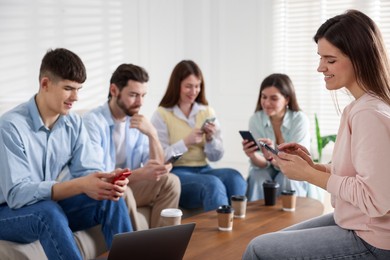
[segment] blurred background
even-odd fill
[[[274,72],[287,73],[294,83],[301,108],[311,119],[313,145],[312,150],[315,157],[316,150],[314,114],[318,115],[322,135],[337,134],[341,109],[352,100],[344,90],[333,95],[325,89],[323,76],[316,71],[319,59],[313,37],[317,29],[326,19],[350,9],[357,9],[364,12],[377,22],[383,34],[388,47],[390,39],[390,1],[373,0],[369,1],[309,0],[108,0],[0,0],[0,115],[11,108],[33,96],[38,90],[38,73],[41,60],[48,49],[60,47],[67,48],[78,54],[86,65],[88,76],[74,110],[83,111],[96,107],[106,101],[110,75],[120,63],[133,63],[144,67],[150,74],[149,90],[142,113],[150,117],[155,110],[166,88],[171,71],[180,60],[191,59],[199,64],[205,77],[206,92],[209,103],[214,108],[221,123],[225,146],[225,157],[216,165],[234,167],[247,176],[248,161],[242,150],[241,138],[237,131],[247,129],[249,117],[253,114],[258,96],[259,86],[264,77]],[[329,161],[333,145],[327,145],[322,160]],[[337,98],[339,110],[334,102]]]

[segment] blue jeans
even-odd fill
[[[247,185],[245,180],[239,172],[233,169],[228,168],[214,169],[208,165],[200,167],[191,167],[183,166],[175,167],[170,171],[179,177],[181,184],[181,194],[179,203],[181,207],[190,209],[191,208],[198,208],[203,207],[204,211],[215,210],[218,206],[229,204],[231,195],[245,195]]]
[[[362,259],[366,260],[383,259],[390,259],[390,250],[384,250],[373,247],[357,236],[354,231],[344,229],[336,224],[333,217],[333,213],[322,216],[306,221],[290,227],[278,232],[265,234],[253,239],[248,246],[243,256],[243,260],[264,259],[270,260],[277,259],[334,259]]]
[[[132,228],[126,205],[122,198],[117,202],[107,200],[99,201],[93,199],[83,194],[76,196],[57,202],[51,200],[43,201],[17,209],[11,209],[5,204],[0,205],[0,239],[21,243],[30,243],[39,240],[43,248],[48,259],[83,259],[75,242],[72,232],[89,228],[102,223],[102,229],[108,249],[111,247],[112,239],[114,234],[132,231]]]

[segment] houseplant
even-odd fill
[[[316,112],[315,115],[315,120],[316,138],[317,144],[318,158],[313,160],[315,162],[321,162],[322,158],[322,152],[325,147],[330,141],[335,142],[336,138],[336,134],[332,135],[321,136],[318,118]]]

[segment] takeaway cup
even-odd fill
[[[181,223],[181,218],[183,214],[181,210],[180,209],[172,208],[162,209],[160,216],[161,215],[163,226],[180,225]]]
[[[295,211],[296,201],[296,194],[295,190],[283,190],[281,194],[282,202],[282,209],[285,211]]]
[[[233,228],[233,218],[234,210],[231,206],[227,205],[221,205],[216,210],[218,218],[218,229],[221,231],[231,231]]]
[[[240,195],[234,195],[232,196],[231,197],[231,203],[234,210],[234,217],[237,218],[245,218],[246,212],[247,200],[246,196]]]
[[[265,205],[267,206],[271,206],[276,204],[277,191],[280,185],[276,182],[272,181],[265,181],[263,184],[264,195]]]

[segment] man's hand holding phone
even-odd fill
[[[78,182],[81,182],[82,192],[88,196],[96,200],[111,200],[116,201],[123,196],[128,184],[129,180],[125,177],[123,177],[129,173],[123,174],[125,172],[129,172],[129,169],[117,169],[109,173],[105,172],[95,172],[79,178],[73,179]]]
[[[183,154],[184,153],[178,153],[180,154],[175,154],[170,157],[164,164],[167,164],[172,163],[172,164],[176,162],[176,161],[180,159]]]
[[[128,179],[126,178],[132,174],[132,172],[130,171],[124,171],[118,174],[116,174],[116,176],[112,179],[112,183],[115,184],[116,184],[117,181],[122,181]]]

